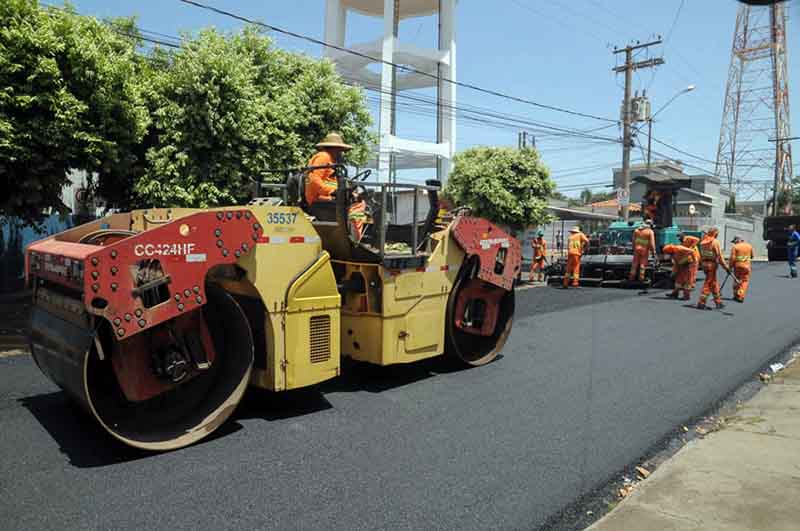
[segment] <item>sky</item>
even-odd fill
[[[613,55],[613,47],[662,36],[665,42],[639,54],[636,60],[663,56],[665,65],[635,73],[633,91],[646,89],[654,112],[690,84],[697,88],[676,98],[658,115],[653,127],[654,138],[701,158],[692,158],[655,143],[652,150],[695,165],[689,173],[714,172],[714,164],[699,159],[715,161],[738,2],[734,0],[664,0],[643,2],[626,0],[459,0],[457,10],[457,76],[460,81],[546,105],[617,120],[623,95],[623,76],[611,72],[621,55]],[[570,195],[576,195],[584,184],[602,192],[611,179],[612,167],[621,165],[621,144],[587,139],[538,135],[537,145],[559,188]],[[172,0],[141,0],[134,2],[99,0],[71,0],[78,13],[100,17],[136,16],[141,29],[173,36],[211,26],[226,32],[241,29],[242,22]],[[317,39],[323,39],[325,0],[202,0],[210,5]],[[565,128],[585,130],[607,127],[592,134],[620,138],[619,127],[608,122],[548,110],[459,87],[458,106],[477,106],[486,112],[499,113]],[[787,3],[790,98],[794,136],[800,132],[800,103],[790,83],[800,81],[800,0],[791,0]],[[457,151],[476,145],[517,145],[517,129],[460,120],[457,131]],[[398,136],[432,141],[436,127],[431,107],[405,105],[398,112]],[[436,44],[436,20],[432,17],[402,20],[399,39],[424,47]],[[380,38],[380,21],[353,14],[348,18],[347,47]],[[274,35],[277,46],[319,57],[322,47],[289,37]],[[795,142],[795,166],[800,174],[800,142]],[[637,147],[631,154],[635,162],[644,159],[644,151]],[[372,109],[377,94],[367,92]],[[770,178],[769,171],[751,178]],[[646,147],[646,135],[639,138]]]

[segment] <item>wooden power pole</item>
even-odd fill
[[[625,63],[612,69],[617,73],[625,72],[625,84],[622,114],[623,128],[623,159],[622,163],[623,185],[626,197],[630,198],[630,150],[633,145],[631,131],[631,87],[633,71],[641,69],[655,67],[665,63],[663,58],[653,58],[637,62],[633,62],[633,51],[662,43],[661,37],[657,40],[641,44],[629,45],[624,48],[614,48],[613,54],[625,53]],[[629,205],[623,209],[623,217],[624,221],[629,221]]]

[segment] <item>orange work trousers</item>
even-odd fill
[[[703,269],[705,276],[705,280],[699,301],[701,304],[705,304],[709,295],[713,295],[714,303],[721,304],[721,299],[719,283],[717,277],[717,263],[703,263]]]
[[[539,258],[534,258],[531,265],[529,280],[532,281],[537,277],[542,280],[544,279],[544,256]]]
[[[689,283],[692,290],[696,287],[696,280],[699,267],[699,263],[696,262],[689,265]]]
[[[746,295],[748,290],[751,272],[751,268],[735,267],[734,273],[739,282],[738,284],[734,284],[734,297],[743,301]]]
[[[634,252],[632,264],[628,280],[633,281],[636,277],[637,268],[638,268],[639,280],[643,282],[645,279],[645,269],[648,264],[649,250],[644,252],[636,251]]]
[[[679,266],[674,282],[673,296],[677,296],[681,290],[682,291],[684,300],[689,300],[692,288],[691,267],[686,265]]]
[[[570,284],[575,287],[579,286],[580,270],[580,264],[581,256],[579,255],[569,254],[567,258],[567,263],[566,270],[563,281],[563,286],[567,288]]]

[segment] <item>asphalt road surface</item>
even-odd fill
[[[438,360],[394,369],[348,364],[346,376],[313,389],[275,395],[251,391],[233,419],[209,440],[177,452],[149,455],[120,446],[66,401],[63,394],[42,376],[28,356],[0,358],[0,529],[71,529],[533,529],[576,497],[602,482],[688,418],[699,414],[800,337],[797,309],[800,281],[787,279],[785,265],[756,264],[749,300],[743,306],[731,302],[724,311],[700,311],[658,295],[591,287],[572,292],[543,287],[519,292],[514,330],[501,359],[483,368],[456,371]]]

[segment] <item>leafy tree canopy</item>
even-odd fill
[[[208,206],[237,203],[247,199],[253,178],[276,182],[286,177],[267,170],[305,165],[314,150],[313,145],[330,131],[338,131],[355,149],[348,154],[349,163],[363,164],[366,160],[371,139],[368,130],[371,121],[360,90],[344,84],[331,63],[274,48],[269,40],[252,27],[238,34],[224,35],[212,30],[204,30],[195,37],[184,36],[182,48],[166,56],[167,68],[159,69],[154,79],[150,103],[153,119],[152,134],[147,137],[145,174],[135,184],[135,192],[142,203],[155,206]]]
[[[457,154],[454,159],[454,166],[444,191],[456,204],[470,207],[476,215],[516,228],[547,223],[551,219],[546,209],[548,199],[555,191],[555,184],[549,177],[549,171],[542,161],[537,151],[531,148],[516,149],[497,147],[475,147]]]
[[[65,9],[40,8],[35,0],[6,0],[0,3],[0,189],[0,215],[15,215],[27,222],[39,221],[47,209],[65,211],[61,196],[70,169],[79,168],[97,174],[102,179],[111,175],[123,180],[128,179],[134,160],[134,148],[142,139],[150,120],[141,93],[138,69],[141,63],[135,53],[136,40],[125,36],[133,27],[131,20],[118,20],[111,26],[91,18],[75,16]]]

